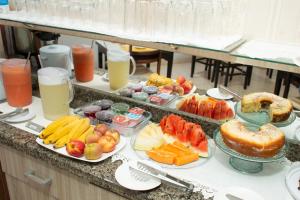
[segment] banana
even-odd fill
[[[88,118],[84,118],[83,120],[82,118],[80,124],[74,127],[70,133],[69,136],[68,142],[73,139],[76,139],[80,137],[90,126],[90,120]]]
[[[80,119],[77,119],[73,121],[67,125],[63,127],[61,127],[58,129],[51,135],[48,137],[51,137],[51,139],[49,139],[50,143],[54,143],[61,138],[69,133],[75,125],[76,126],[80,121]]]
[[[68,136],[68,134],[64,136],[58,140],[56,142],[53,147],[55,148],[53,149],[57,149],[63,147],[67,144]]]
[[[94,126],[91,126],[77,139],[83,142],[84,144],[85,142],[85,138],[86,140],[87,135],[93,134],[94,128]]]
[[[48,125],[40,134],[39,137],[42,139],[44,139],[55,132],[59,127],[63,126],[76,119],[78,119],[78,116],[77,116],[71,115],[73,116],[65,116],[61,117],[57,120]]]

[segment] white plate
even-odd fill
[[[160,166],[164,168],[175,169],[187,169],[197,167],[204,164],[204,163],[208,162],[210,158],[214,155],[215,151],[215,144],[213,140],[212,139],[208,139],[208,154],[209,154],[207,158],[203,157],[199,157],[199,159],[198,160],[188,164],[180,166],[164,164],[163,163],[159,163],[153,160],[148,157],[145,151],[138,151],[134,149],[134,145],[135,141],[137,135],[136,135],[132,137],[130,143],[131,141],[131,146],[133,150],[139,158],[145,161],[147,161],[151,163],[153,163]]]
[[[5,120],[6,123],[22,123],[28,121],[32,119],[36,116],[35,112],[33,110],[29,109],[29,111],[21,114],[19,115],[14,116]]]
[[[161,181],[159,179],[151,178],[147,180],[143,181],[138,180],[133,176],[132,175],[129,168],[129,163],[125,162],[123,164],[118,167],[115,173],[115,177],[118,183],[122,186],[128,189],[138,191],[144,191],[153,189],[157,187],[161,184]],[[129,161],[132,162],[137,162],[135,161]]]
[[[214,200],[231,200],[225,196],[227,195],[225,194],[230,194],[234,196],[242,199],[243,200],[264,200],[264,199],[261,195],[254,191],[249,189],[237,186],[233,186],[235,187],[231,187],[225,188],[221,190],[215,195]]]
[[[300,164],[298,161],[296,164],[295,162],[288,172],[285,179],[286,184],[287,188],[290,193],[296,200],[300,200],[300,191],[298,190],[300,177]]]
[[[37,143],[42,146],[50,150],[67,157],[83,161],[94,163],[102,161],[108,158],[121,150],[126,144],[126,139],[122,136],[120,137],[120,141],[117,145],[114,151],[113,151],[109,153],[103,153],[101,157],[99,159],[95,160],[89,160],[84,157],[84,156],[79,158],[69,155],[66,150],[66,147],[63,147],[58,149],[54,149],[52,144],[46,145],[44,144],[42,139],[38,138],[36,140]]]
[[[229,100],[233,98],[233,96],[228,94],[225,94],[221,93],[219,89],[217,88],[212,88],[206,91],[207,95],[216,99],[223,100]]]

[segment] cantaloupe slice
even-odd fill
[[[198,160],[199,158],[198,154],[192,153],[193,154],[189,154],[181,156],[176,157],[175,160],[174,164],[178,166],[180,166],[191,163]]]
[[[147,152],[147,155],[153,160],[160,163],[172,165],[174,162],[176,155],[176,154],[169,152],[157,149],[153,150],[151,150]]]

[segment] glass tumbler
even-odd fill
[[[136,6],[135,10],[136,16],[135,15],[136,21],[136,25],[138,29],[138,34],[141,34],[142,37],[147,37],[145,36],[149,35],[150,26],[150,22],[152,18],[151,14],[150,13],[150,1],[146,0],[136,0]]]
[[[109,28],[108,25],[110,20],[109,19],[109,0],[96,0],[95,5],[95,9],[94,16],[93,16],[96,29],[99,31],[97,32],[107,32]]]
[[[110,0],[109,3],[109,27],[113,34],[115,32],[119,33],[124,31],[125,7],[125,0]]]

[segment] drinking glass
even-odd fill
[[[124,27],[125,11],[125,0],[109,0],[109,27],[111,31],[111,33],[119,33],[124,31]]]
[[[204,40],[212,35],[212,30],[211,30],[214,26],[218,27],[218,25],[214,23],[214,15],[213,4],[211,0],[195,0],[194,3],[194,22],[193,37],[195,41],[197,41]]]
[[[95,4],[95,8],[94,17],[93,17],[96,29],[97,31],[98,29],[100,33],[101,32],[108,31],[109,27],[108,28],[109,18],[109,0],[96,0]]]
[[[136,16],[135,15],[136,21],[136,25],[138,29],[137,32],[143,37],[145,37],[150,31],[150,21],[152,17],[151,18],[150,11],[150,1],[146,0],[136,0],[136,6],[135,10]]]
[[[24,0],[16,0],[15,3],[16,11],[24,13],[23,12],[25,13],[26,11],[26,1]]]
[[[135,6],[136,8],[135,2],[137,1],[133,0],[126,0],[125,9],[125,21],[124,28],[125,32],[130,34],[131,33],[137,33],[136,17]]]
[[[184,37],[188,35],[186,34],[192,31],[191,28],[190,24],[192,24],[192,20],[193,20],[192,16],[193,10],[193,6],[192,1],[188,0],[183,0],[179,1],[173,0],[171,4],[173,12],[174,12],[173,16],[175,17],[174,28],[174,34],[176,38],[181,39],[186,38]]]
[[[153,17],[151,22],[152,36],[154,38],[157,40],[164,40],[164,37],[166,37],[167,26],[168,20],[168,15],[170,0],[154,0],[150,3],[152,4],[151,8],[152,10],[151,14]]]
[[[80,2],[80,7],[81,21],[83,26],[87,28],[91,28],[93,20],[93,13],[94,5],[95,7],[94,1],[90,0],[88,1],[84,1]]]

